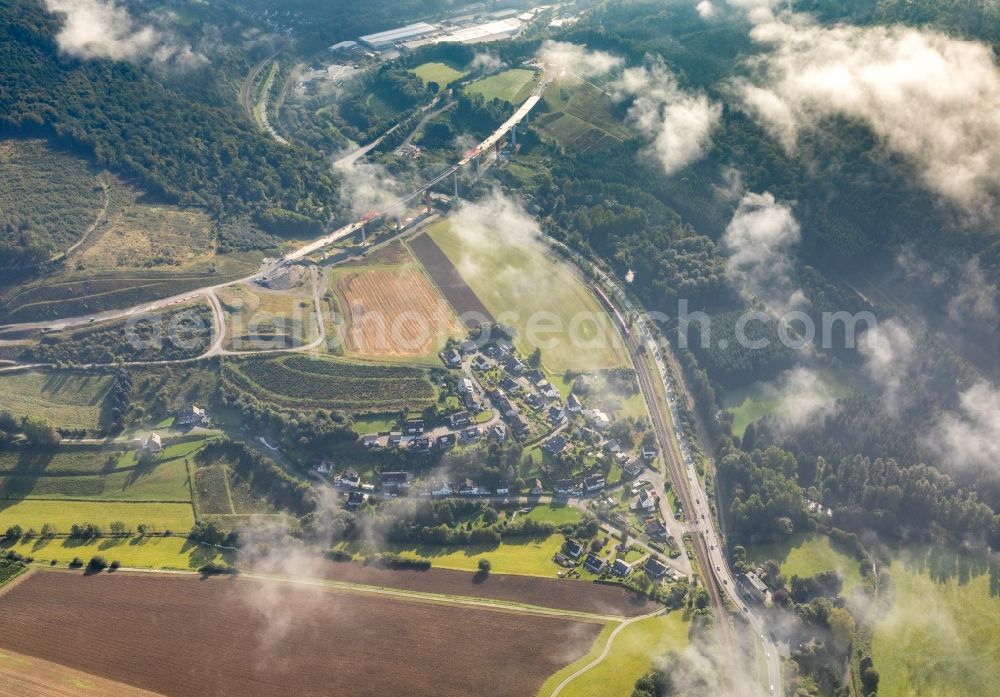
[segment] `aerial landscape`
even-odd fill
[[[194,697],[198,695],[632,697],[989,697],[1000,689],[1000,382],[1000,4],[994,0],[486,0],[0,0],[0,696]]]

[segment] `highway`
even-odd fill
[[[729,566],[704,487],[695,470],[689,444],[680,421],[677,401],[666,359],[658,347],[645,314],[630,301],[615,281],[597,267],[590,265],[600,284],[594,288],[609,303],[608,295],[614,298],[612,307],[618,326],[631,354],[653,424],[671,474],[671,478],[688,520],[696,557],[712,602],[721,639],[734,658],[738,660],[740,644],[749,647],[754,640],[761,643],[767,668],[767,694],[782,695],[781,662],[777,648],[770,638],[763,618],[756,607],[743,598],[737,588],[735,576]],[[722,598],[727,599],[745,621],[755,636],[738,641],[738,628]],[[747,694],[752,688],[746,683],[732,685],[738,694]],[[629,328],[625,319],[629,314],[636,318],[633,328]],[[734,670],[749,670],[737,663]],[[589,263],[578,259],[578,263]]]

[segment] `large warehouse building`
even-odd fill
[[[374,50],[382,50],[406,41],[410,41],[426,37],[438,32],[439,28],[427,23],[421,22],[402,27],[360,37],[362,43]]]

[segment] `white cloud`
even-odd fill
[[[469,69],[474,72],[491,72],[501,69],[505,64],[497,57],[489,53],[481,52],[475,55],[469,65]]]
[[[768,396],[777,400],[778,404],[774,413],[780,425],[786,428],[797,429],[837,412],[836,396],[828,383],[823,380],[819,372],[803,366],[799,366],[783,373],[776,381],[765,386],[765,392]]]
[[[44,0],[47,11],[64,16],[64,22],[56,37],[60,50],[75,57],[87,59],[96,58],[133,61],[147,59],[160,64],[171,64],[187,68],[204,62],[205,58],[192,50],[190,46],[177,41],[174,35],[150,25],[136,22],[125,7],[114,0]]]
[[[675,77],[662,62],[654,62],[648,66],[626,69],[615,85],[618,98],[635,97],[629,112],[629,119],[641,133],[652,141],[652,150],[667,175],[671,175],[702,158],[711,145],[711,132],[721,118],[721,106],[713,102],[704,94],[682,90]]]
[[[789,150],[793,149],[802,131],[814,127],[823,116],[838,115],[865,122],[888,149],[914,162],[924,186],[973,215],[995,216],[1000,198],[1000,70],[990,47],[981,43],[956,39],[940,33],[899,26],[860,27],[844,25],[823,28],[801,13],[758,23],[750,34],[756,41],[773,49],[751,61],[755,77],[736,81],[736,88],[745,103]]]
[[[1000,470],[1000,392],[988,383],[979,382],[961,394],[958,411],[944,414],[924,441],[925,445],[940,456],[944,462],[956,467],[986,467]]]
[[[961,324],[977,324],[987,322],[994,326],[998,319],[998,288],[987,280],[977,259],[973,258],[964,265],[957,294],[948,302],[948,314],[952,320]]]
[[[792,263],[792,249],[800,240],[800,227],[789,206],[777,202],[772,194],[766,192],[762,194],[750,193],[744,195],[722,238],[722,246],[727,255],[727,274],[734,285],[743,292],[748,292],[760,299],[773,311],[784,313],[806,302],[801,290],[797,289],[791,279]]]
[[[716,12],[715,6],[708,0],[702,0],[696,5],[696,9],[700,17],[707,19],[713,17]]]
[[[538,52],[538,57],[546,66],[548,70],[559,75],[568,74],[583,79],[588,79],[598,77],[619,69],[624,65],[624,60],[620,57],[601,51],[592,51],[583,46],[566,42],[558,42],[550,40],[545,40]]]
[[[898,321],[890,319],[882,322],[864,333],[857,347],[864,359],[864,370],[882,395],[889,412],[894,415],[898,414],[901,407],[907,405],[915,391],[911,388],[919,383],[921,378],[917,373],[917,364],[916,343],[910,332]]]

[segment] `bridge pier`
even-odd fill
[[[453,177],[454,189],[454,197],[457,198],[459,197],[458,174],[458,170],[455,170]]]
[[[516,146],[517,124],[515,123],[511,130],[511,145],[512,151]]]

